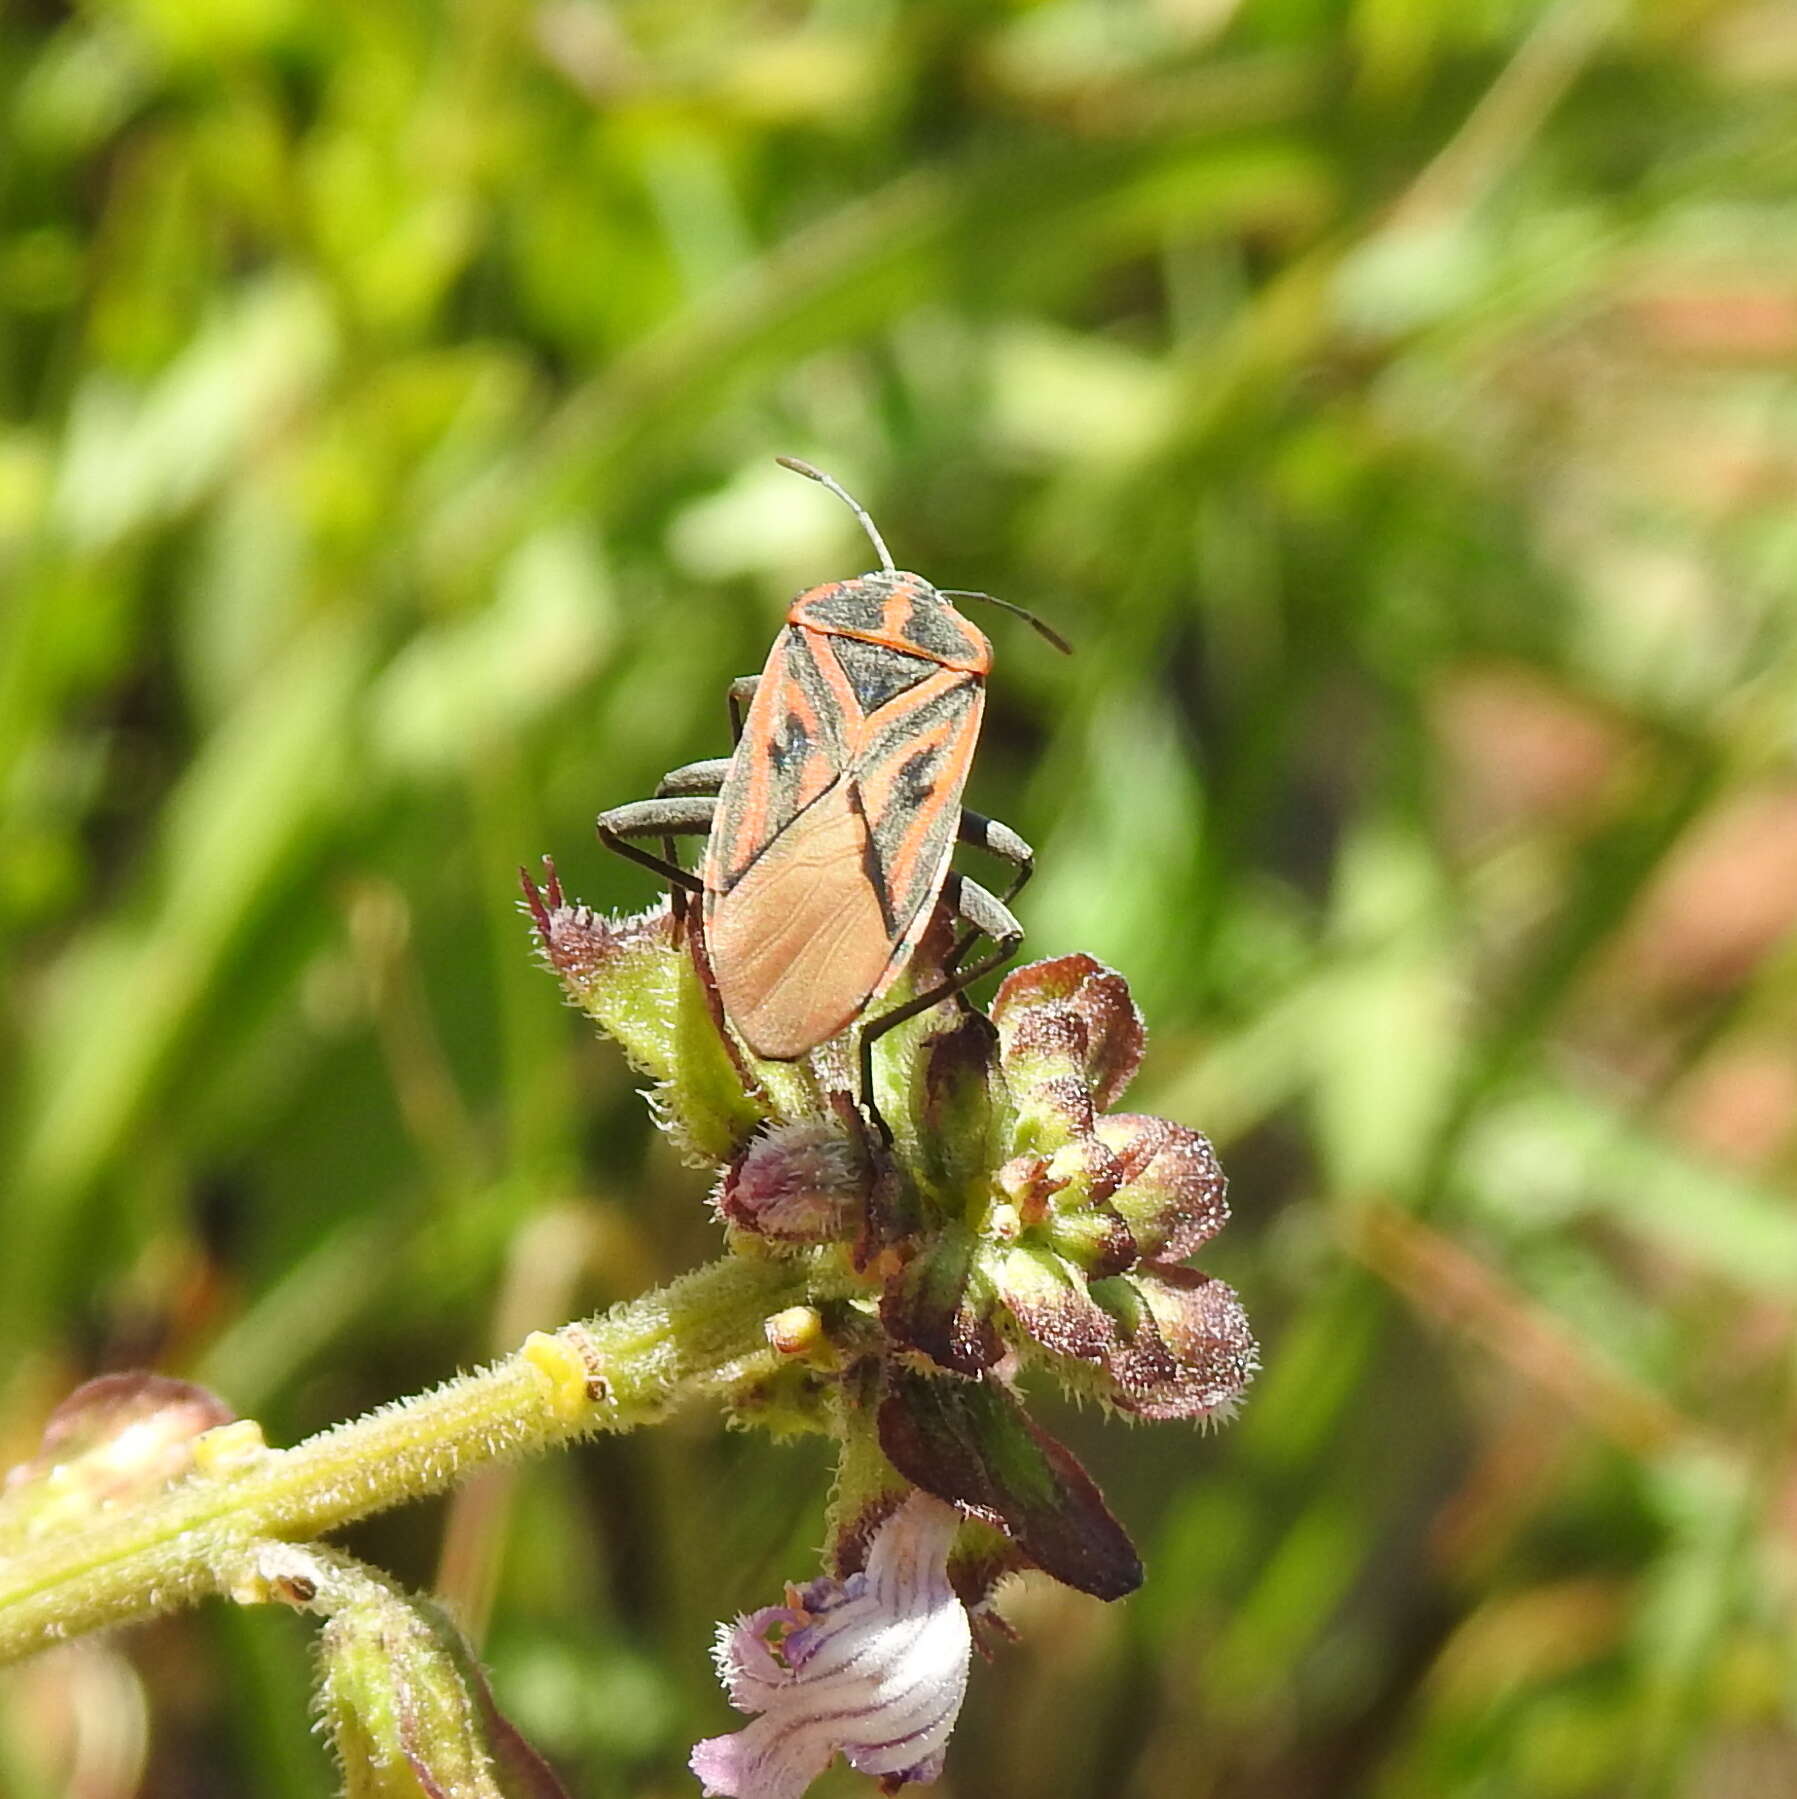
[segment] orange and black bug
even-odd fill
[[[1024,933],[1006,905],[1032,873],[1032,851],[1010,828],[961,807],[961,796],[979,730],[991,650],[988,640],[923,577],[898,570],[866,511],[833,479],[793,458],[781,464],[822,483],[849,504],[881,557],[879,571],[810,589],[795,601],[761,675],[734,682],[730,695],[736,746],[733,756],[688,765],[663,778],[654,799],[608,810],[596,821],[603,842],[688,891],[702,892],[707,951],[725,1014],[752,1052],[773,1061],[794,1061],[847,1028],[897,978],[942,898],[967,929],[940,984],[870,1021],[862,1035],[863,1100],[871,1107],[871,1042],[884,1031],[967,986],[1014,955]],[[949,868],[957,839],[1009,860],[1016,873],[1002,899]],[[710,838],[700,876],[678,866],[670,839],[700,833]],[[979,936],[994,945],[988,956],[965,968],[958,965]],[[1021,608],[992,601],[1028,619],[1064,651],[1069,646]],[[630,842],[632,838],[665,839],[661,856]]]

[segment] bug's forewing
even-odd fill
[[[851,781],[839,781],[768,846],[737,883],[722,895],[707,894],[707,942],[723,1008],[753,1053],[771,1060],[794,1060],[846,1027],[863,1005],[887,966],[893,942],[869,867],[870,834]]]
[[[771,654],[720,798],[705,867],[706,934],[723,1008],[752,1051],[771,1060],[794,1060],[846,1027],[896,975],[925,925],[945,877],[959,820],[960,799],[980,722],[984,691],[977,676],[884,646],[849,642],[813,629],[791,628]]]
[[[984,687],[964,673],[946,670],[935,673],[883,707],[868,720],[864,738],[854,749],[850,766],[869,823],[896,963],[921,931],[945,878],[959,824],[963,792],[983,713]]]
[[[844,774],[852,735],[861,721],[835,664],[821,661],[818,641],[810,634],[790,627],[777,639],[764,668],[722,791],[704,868],[707,891],[727,892],[765,849]]]

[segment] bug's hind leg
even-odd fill
[[[864,1024],[860,1037],[860,1076],[863,1104],[885,1144],[891,1145],[893,1133],[878,1109],[873,1086],[873,1044],[888,1031],[969,987],[1014,957],[1025,936],[1021,925],[1001,900],[968,878],[950,873],[942,901],[969,929],[946,964],[949,971],[940,983]],[[992,949],[969,968],[955,966],[970,946],[982,936],[992,942]]]
[[[1012,864],[1013,879],[997,901],[1001,908],[1007,908],[1034,874],[1034,852],[1029,843],[1010,827],[969,808],[963,808],[957,834],[960,841]],[[976,926],[962,936],[945,959],[944,968],[950,971],[956,969],[980,936],[993,934]]]
[[[596,819],[596,832],[606,848],[660,875],[682,892],[699,892],[703,887],[699,877],[683,868],[668,854],[658,855],[630,840],[637,838],[661,838],[670,851],[674,837],[707,835],[712,827],[716,810],[716,796],[692,793],[635,802],[609,809]]]

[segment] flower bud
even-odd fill
[[[1085,1277],[1077,1267],[1044,1246],[1020,1246],[992,1257],[993,1283],[1001,1300],[1027,1338],[1052,1354],[1095,1363],[1101,1362],[1114,1341],[1114,1329],[1107,1314],[1092,1300]]]
[[[999,1154],[997,1133],[1005,1112],[1005,1083],[998,1062],[998,1036],[988,1018],[970,1012],[953,1026],[930,1037],[924,1045],[918,1079],[914,1083],[917,1171],[924,1186],[950,1215],[962,1211],[969,1188],[986,1183]]]
[[[1130,1270],[1138,1260],[1138,1247],[1126,1222],[1110,1204],[1101,1204],[1075,1211],[1052,1213],[1044,1233],[1052,1250],[1077,1265],[1092,1279],[1101,1279]]]
[[[1231,1415],[1258,1366],[1257,1345],[1238,1297],[1225,1283],[1188,1268],[1162,1266],[1093,1285],[1092,1296],[1116,1322],[1116,1337],[1103,1361],[1109,1389],[1103,1394],[1121,1409],[1148,1420],[1185,1419]]]
[[[992,1006],[992,1018],[1000,1028],[1006,1072],[1015,1083],[1026,1084],[1075,1073],[1099,1110],[1114,1104],[1138,1069],[1145,1046],[1145,1028],[1122,977],[1087,955],[1078,954],[1042,961],[1011,972],[1001,986]]]
[[[652,1104],[658,1119],[686,1152],[703,1162],[722,1163],[738,1150],[765,1114],[727,1031],[694,932],[678,933],[667,902],[624,920],[606,919],[567,899],[551,863],[543,890],[521,869],[525,907],[534,922],[540,951],[572,1000],[621,1046],[631,1065],[657,1082]]]
[[[198,1386],[144,1371],[105,1375],[86,1382],[62,1401],[47,1420],[37,1457],[7,1473],[0,1505],[0,1543],[84,1526],[112,1507],[142,1501],[194,1470],[196,1441],[202,1434],[232,1421],[234,1414],[217,1396]]]
[[[833,1116],[804,1118],[771,1126],[752,1138],[726,1171],[714,1198],[718,1212],[730,1224],[774,1241],[791,1245],[821,1244],[852,1239],[861,1229],[874,1180],[864,1149]]]
[[[1097,1137],[1115,1157],[1119,1179],[1110,1201],[1129,1227],[1143,1260],[1178,1262],[1215,1236],[1227,1222],[1226,1179],[1207,1138],[1167,1119],[1119,1113],[1097,1121]]]
[[[1136,1263],[1139,1251],[1128,1225],[1110,1201],[1122,1177],[1122,1166],[1110,1149],[1096,1135],[1079,1138],[1063,1146],[1047,1161],[1048,1206],[1043,1222],[1045,1239],[1056,1252],[1076,1262],[1090,1277],[1099,1278],[1125,1271]]]
[[[977,1379],[923,1373],[895,1361],[887,1366],[877,1421],[880,1445],[890,1461],[908,1480],[1002,1530],[1037,1567],[1066,1584],[1104,1599],[1120,1598],[1141,1584],[1142,1568],[1134,1546],[1073,1454],[1032,1420],[1008,1385],[989,1373]]]
[[[999,1361],[1004,1347],[994,1321],[996,1301],[979,1267],[976,1241],[963,1226],[946,1229],[931,1247],[914,1258],[889,1283],[881,1301],[880,1318],[889,1335],[899,1343],[928,1356],[940,1366],[973,1375]]]
[[[568,1799],[556,1776],[495,1707],[483,1674],[449,1617],[427,1600],[372,1582],[331,1616],[321,1635],[322,1677],[320,1711],[333,1736],[343,1771],[345,1799]]]

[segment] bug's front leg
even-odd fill
[[[873,1092],[872,1045],[889,1030],[960,992],[1014,957],[1024,938],[1023,928],[1004,902],[972,880],[951,872],[945,885],[941,903],[969,928],[946,964],[949,971],[937,985],[864,1024],[860,1036],[860,1073],[863,1104],[887,1144],[892,1142],[891,1130],[879,1111]],[[958,968],[953,964],[982,936],[994,945],[989,953],[967,968]]]
[[[737,678],[731,684],[727,693],[733,743],[740,742],[743,734],[744,717],[753,700],[760,678],[757,674]]]
[[[720,791],[731,766],[731,757],[703,759],[677,768],[664,775],[657,784],[654,797],[657,801],[671,796],[702,795],[715,797]]]
[[[600,841],[610,850],[659,874],[680,891],[699,892],[703,882],[672,859],[642,848],[630,839],[659,838],[670,843],[675,837],[708,835],[713,825],[717,804],[714,794],[692,793],[629,803],[600,813],[595,824]]]

